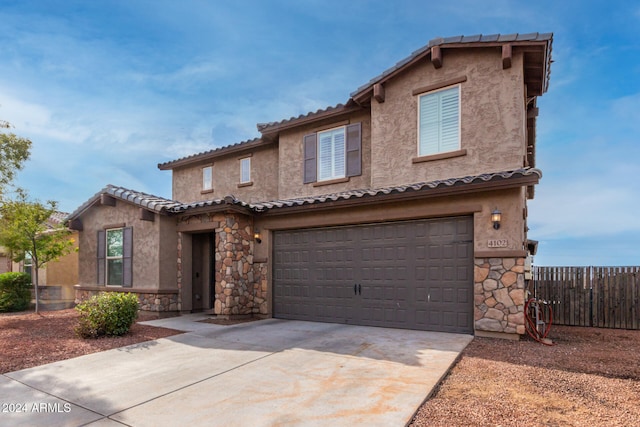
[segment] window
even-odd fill
[[[213,188],[213,166],[207,166],[202,168],[202,191],[211,191]]]
[[[123,278],[123,228],[106,230],[106,276],[107,280],[106,284],[110,286],[122,286]]]
[[[33,277],[32,272],[33,262],[31,254],[25,252],[25,256],[23,264],[23,272],[27,274],[31,277]]]
[[[99,230],[97,237],[97,267],[98,285],[132,287],[132,227],[121,227],[119,228],[111,228],[104,230]]]
[[[303,170],[304,184],[362,175],[361,148],[361,123],[356,123],[307,135],[303,137]]]
[[[240,182],[241,184],[250,183],[251,181],[251,157],[246,157],[248,158],[244,158],[240,159]]]
[[[318,151],[317,155],[318,161],[318,180],[320,181],[341,178],[345,177],[345,128],[341,127],[333,130],[318,133]]]
[[[440,90],[423,95],[419,97],[419,129],[418,156],[424,156],[458,150],[460,149],[460,95],[460,87],[456,86],[449,88]]]

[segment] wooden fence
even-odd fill
[[[537,298],[550,302],[553,310],[553,323],[561,325],[586,326],[623,329],[640,329],[640,267],[537,267],[533,269],[533,286],[528,290],[537,292]]]

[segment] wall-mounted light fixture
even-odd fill
[[[254,239],[259,245],[262,242],[261,235],[259,231],[260,230],[256,230],[258,229],[254,230]]]
[[[497,230],[498,229],[500,228],[501,218],[501,210],[500,212],[497,208],[492,212],[491,216],[491,220],[493,224],[493,228]]]

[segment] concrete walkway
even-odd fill
[[[0,376],[0,425],[23,426],[176,426],[299,426],[402,426],[409,422],[413,414],[467,344],[472,340],[472,336],[272,319],[228,326],[194,322],[207,315],[190,315],[145,323],[191,331],[180,335],[71,359]]]

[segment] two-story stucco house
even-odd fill
[[[535,166],[536,99],[547,90],[550,70],[552,34],[530,34],[437,38],[353,92],[345,104],[275,122],[257,124],[261,137],[157,165],[172,172],[173,192],[171,200],[109,185],[69,216],[70,226],[79,231],[80,260],[77,299],[99,291],[128,291],[138,293],[144,310],[160,312],[187,312],[210,309],[221,315],[259,314],[278,318],[465,333],[524,334],[525,262],[527,255],[527,204],[542,174]]]

